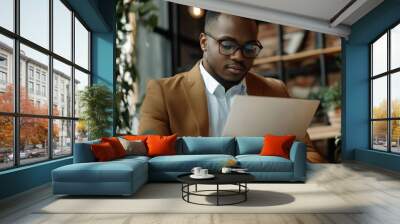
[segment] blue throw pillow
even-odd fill
[[[235,155],[235,142],[233,137],[182,137],[181,139],[180,146],[181,154],[188,154],[192,155],[199,154],[218,154]]]

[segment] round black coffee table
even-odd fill
[[[177,180],[182,183],[182,199],[187,202],[190,203],[202,205],[217,205],[217,206],[238,204],[247,201],[247,193],[249,190],[246,184],[255,180],[255,178],[253,175],[246,173],[231,173],[225,174],[219,173],[213,174],[215,177],[211,179],[194,179],[190,177],[191,173],[186,174],[178,175]],[[190,196],[216,197],[216,204],[207,204],[197,203],[190,200]],[[221,197],[231,197],[234,196],[241,196],[239,200],[229,203],[220,203]],[[196,185],[216,185],[216,190],[198,190]],[[220,185],[234,185],[238,186],[237,190],[228,190],[220,189]],[[194,186],[192,185],[196,186],[194,191],[190,191],[190,186]],[[210,192],[215,192],[215,194],[205,194]]]

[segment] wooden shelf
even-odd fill
[[[341,47],[331,47],[329,48],[317,49],[305,51],[293,54],[280,56],[280,55],[268,57],[260,58],[255,59],[254,64],[255,68],[263,65],[264,64],[282,61],[286,61],[297,60],[312,57],[319,57],[319,55],[324,54],[331,54],[340,53],[341,51]]]

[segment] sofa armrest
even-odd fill
[[[293,163],[294,168],[293,173],[293,177],[295,181],[305,181],[306,177],[306,146],[303,142],[297,141],[296,141],[292,144],[290,152],[290,159]]]
[[[78,163],[95,162],[96,160],[91,150],[91,145],[94,144],[100,143],[100,141],[99,140],[95,140],[93,141],[84,142],[80,143],[76,143],[74,144],[73,163]]]

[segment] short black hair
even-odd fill
[[[212,11],[207,10],[205,16],[204,31],[206,32],[210,32],[210,28],[212,24],[213,23],[218,20],[219,16],[223,13],[220,12]],[[258,27],[259,21],[257,20],[255,20],[247,18],[245,19],[253,20],[256,24]]]
[[[218,17],[222,14],[219,12],[211,11],[207,10],[206,12],[205,19],[204,31],[207,32],[209,32],[210,27],[213,22],[217,21]]]

